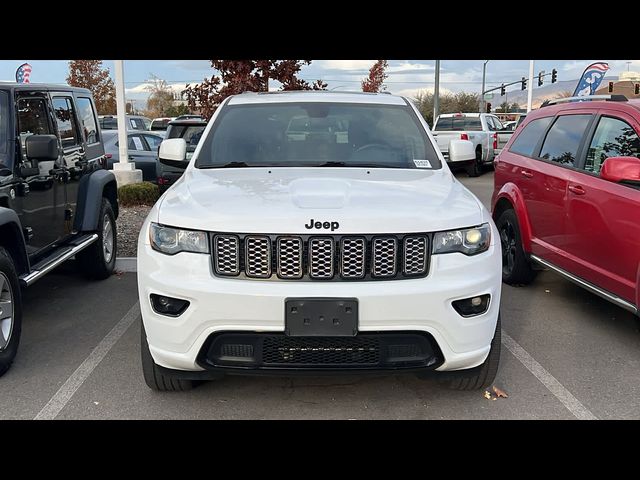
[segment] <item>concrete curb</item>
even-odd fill
[[[137,272],[137,257],[117,257],[116,259],[115,270],[129,273],[130,272]]]

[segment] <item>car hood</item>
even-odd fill
[[[342,168],[273,168],[197,169],[191,168],[163,195],[158,208],[158,222],[165,225],[200,230],[245,233],[328,233],[331,229],[306,228],[313,222],[334,223],[334,233],[402,233],[444,230],[476,225],[486,220],[486,213],[478,200],[445,169],[433,170]]]

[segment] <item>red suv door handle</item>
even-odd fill
[[[525,177],[528,178],[533,178],[533,173],[529,171],[525,170],[521,170],[521,174]]]
[[[568,187],[569,191],[577,195],[583,195],[586,193],[582,186],[569,184]]]

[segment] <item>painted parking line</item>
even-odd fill
[[[562,404],[578,419],[585,420],[596,420],[599,419],[576,398],[552,375],[541,365],[520,345],[502,329],[502,343]]]
[[[34,420],[54,420],[70,400],[75,393],[105,357],[111,349],[138,317],[140,312],[139,306],[139,302],[136,302],[120,321],[111,330],[96,347],[53,396],[36,416]]]

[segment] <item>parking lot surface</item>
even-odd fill
[[[550,271],[541,272],[533,284],[523,288],[503,287],[502,306],[503,349],[500,368],[494,384],[508,394],[508,398],[486,399],[483,391],[461,392],[449,390],[433,379],[421,380],[411,375],[303,377],[227,377],[219,381],[206,383],[186,393],[156,393],[144,385],[140,361],[136,275],[132,273],[115,275],[103,282],[86,282],[76,271],[72,261],[25,290],[23,331],[19,354],[11,370],[0,379],[0,419],[455,419],[640,419],[640,331],[635,316],[568,282]],[[488,172],[478,178],[467,178],[463,172],[457,177],[488,206],[493,186],[493,172]]]

